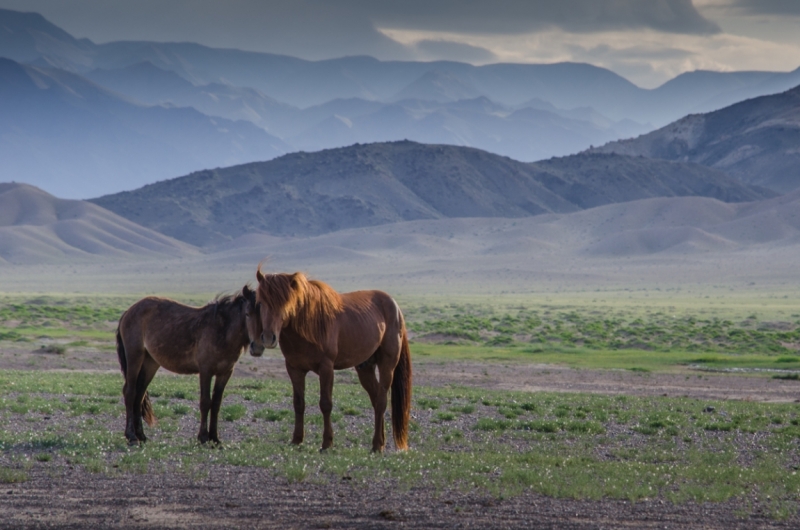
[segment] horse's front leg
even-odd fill
[[[199,403],[201,415],[201,423],[197,438],[200,443],[205,443],[209,440],[209,436],[207,424],[208,420],[208,415],[211,405],[211,382],[212,374],[201,372],[199,376],[200,386],[200,401]]]
[[[291,381],[293,389],[293,404],[295,415],[294,431],[291,443],[297,445],[302,443],[304,438],[304,422],[305,400],[305,382],[307,371],[299,370],[287,366],[287,371]]]
[[[211,402],[211,414],[209,428],[209,439],[216,443],[220,443],[218,432],[218,416],[225,387],[233,372],[233,368],[230,371],[224,374],[216,376],[213,395]]]
[[[332,394],[334,378],[334,371],[332,363],[330,364],[324,364],[319,368],[320,390],[320,400],[319,404],[323,417],[324,428],[323,429],[323,439],[321,451],[323,451],[329,448],[333,445],[333,429],[331,421],[332,401]]]

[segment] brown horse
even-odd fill
[[[245,285],[240,294],[223,297],[201,308],[190,307],[168,299],[147,297],[132,305],[121,317],[117,330],[117,350],[121,370],[125,378],[123,392],[126,409],[126,425],[125,434],[130,444],[146,441],[142,423],[143,418],[151,427],[156,422],[147,392],[147,388],[159,367],[181,374],[199,374],[201,423],[197,439],[202,443],[210,441],[218,443],[218,415],[224,389],[245,346],[249,344],[251,356],[261,356],[264,348],[261,342],[261,322],[255,292]],[[212,399],[210,390],[212,377],[216,377]],[[207,425],[209,409],[211,413],[210,424]]]
[[[275,348],[279,341],[293,389],[295,420],[292,444],[301,444],[304,437],[305,379],[309,370],[318,374],[320,381],[320,407],[324,421],[322,451],[333,445],[333,431],[330,419],[334,371],[354,367],[361,383],[369,395],[374,411],[375,427],[371,450],[381,453],[385,447],[384,416],[387,405],[387,394],[391,387],[393,437],[398,450],[406,450],[411,399],[412,367],[403,315],[395,301],[386,293],[379,291],[362,291],[340,294],[323,282],[308,280],[304,274],[263,274],[259,265],[257,272],[258,283],[257,300],[261,304],[262,340],[266,348]]]

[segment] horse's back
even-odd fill
[[[341,294],[344,304],[345,314],[351,314],[350,318],[356,317],[359,320],[364,320],[369,323],[382,320],[388,325],[392,323],[402,321],[402,314],[398,305],[395,301],[388,293],[378,290],[361,290]]]
[[[186,365],[185,360],[172,366],[176,356],[183,359],[188,352],[193,349],[196,342],[197,321],[200,310],[169,299],[154,297],[146,297],[133,304],[120,319],[119,330],[127,350],[132,353],[136,350],[146,350],[159,364],[172,371],[179,373],[194,373],[196,369],[192,362]]]
[[[172,325],[176,322],[184,321],[198,310],[169,299],[156,297],[146,297],[133,304],[123,315],[120,320],[120,328],[124,335],[125,329],[135,326],[151,327],[154,323],[158,327]]]

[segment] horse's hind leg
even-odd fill
[[[137,418],[139,423],[141,422],[141,400],[137,401],[137,395],[138,383],[145,354],[142,347],[126,347],[126,380],[123,388],[123,392],[126,409],[126,422],[125,435],[129,444],[133,445],[138,443],[139,439],[136,432]]]
[[[233,372],[233,368],[230,371],[224,374],[216,376],[212,400],[211,401],[211,412],[209,428],[209,439],[216,443],[220,443],[218,432],[218,416],[225,387]]]
[[[200,401],[201,423],[197,438],[200,443],[205,443],[209,440],[208,423],[208,415],[211,405],[211,383],[212,375],[209,373],[201,372],[199,376],[200,384]]]
[[[293,389],[293,404],[295,415],[294,431],[291,443],[297,445],[301,444],[304,439],[304,423],[305,401],[305,381],[307,373],[306,371],[294,369],[287,366],[287,372],[291,381]]]
[[[136,382],[135,415],[135,434],[137,439],[141,442],[148,441],[144,433],[142,411],[142,403],[145,397],[148,387],[160,366],[149,354],[145,354],[143,362]]]
[[[374,359],[371,359],[355,367],[362,387],[367,391],[376,416],[374,417],[375,429],[372,444],[372,452],[382,452],[385,445],[384,422],[384,414],[378,412],[381,392],[381,387],[376,375]],[[384,391],[383,407],[384,413],[386,406],[386,400]]]

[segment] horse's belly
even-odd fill
[[[168,362],[166,363],[158,363],[165,369],[171,372],[178,374],[186,375],[191,374],[195,374],[199,373],[199,368],[195,362],[184,362],[182,363]]]
[[[368,360],[374,354],[381,344],[380,337],[370,341],[363,341],[357,344],[341,344],[336,358],[334,364],[334,369],[344,369],[356,366]]]
[[[166,348],[159,344],[146,344],[146,349],[149,355],[163,368],[171,372],[179,374],[195,374],[199,372],[199,367],[194,355],[174,348]]]

